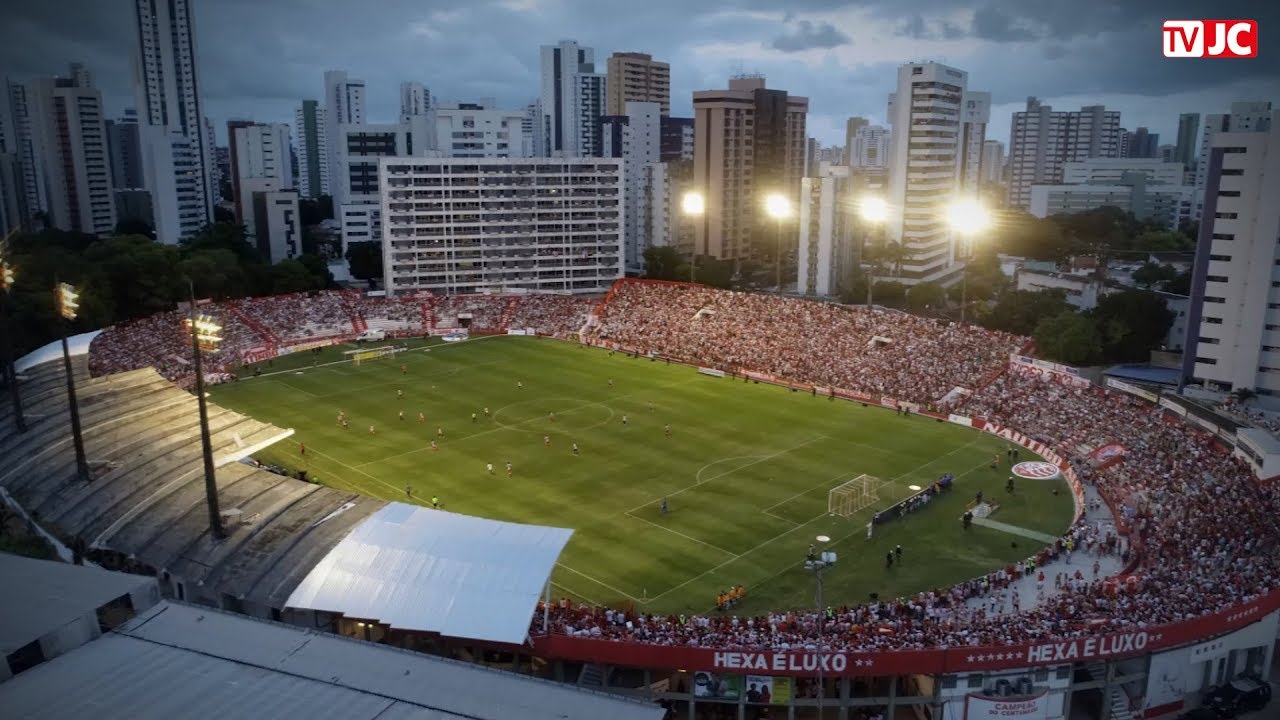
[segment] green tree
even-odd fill
[[[732,261],[718,259],[708,256],[702,256],[697,259],[696,282],[712,287],[723,288],[730,288],[733,283],[734,270]]]
[[[1105,360],[1117,362],[1143,362],[1149,359],[1149,353],[1163,344],[1174,318],[1173,313],[1168,310],[1163,299],[1153,293],[1137,290],[1128,290],[1102,296],[1090,314],[1096,323],[1102,338]]]
[[[940,311],[946,307],[946,290],[936,282],[923,282],[910,287],[906,293],[906,303],[908,308],[915,312],[922,312],[927,310]]]
[[[1042,319],[1036,327],[1034,334],[1039,354],[1048,359],[1071,365],[1085,365],[1094,362],[1099,356],[1102,350],[1097,326],[1091,318],[1072,311],[1066,311],[1054,316]]]
[[[875,283],[873,289],[873,304],[889,307],[900,308],[906,304],[907,294],[907,287],[898,281],[881,281]]]
[[[987,327],[1025,335],[1031,335],[1042,320],[1072,310],[1066,299],[1066,290],[1058,289],[1037,291],[1009,290],[999,295],[993,307],[981,318]]]
[[[306,268],[311,275],[315,277],[319,288],[328,288],[334,286],[334,279],[332,274],[329,270],[328,265],[325,259],[315,254],[303,254],[297,258]]]
[[[645,264],[645,278],[660,280],[688,280],[687,265],[677,249],[671,246],[652,246],[642,251]],[[684,277],[680,277],[678,273],[682,266],[685,268],[686,273]]]
[[[181,278],[190,278],[194,285],[196,296],[200,298],[222,299],[249,295],[255,284],[233,251],[225,248],[214,248],[190,252],[178,264],[177,270]]]
[[[1133,272],[1132,277],[1133,281],[1149,290],[1155,285],[1168,283],[1174,280],[1178,274],[1177,270],[1170,265],[1147,262]]]
[[[320,283],[318,278],[312,274],[305,264],[296,259],[287,259],[270,267],[271,287],[272,294],[281,294],[307,291],[320,289]]]
[[[177,248],[160,244],[144,236],[130,235],[110,238],[91,245],[83,255],[84,260],[92,265],[103,275],[112,298],[115,314],[122,318],[142,317],[173,308],[174,301],[186,295],[185,285],[174,271],[179,261],[179,252]]]
[[[1040,219],[1025,213],[1006,213],[998,237],[998,245],[995,249],[1015,256],[1044,261],[1057,261],[1065,259],[1076,251],[1076,245],[1064,232],[1061,226],[1049,219]]]
[[[300,198],[299,206],[300,221],[304,227],[317,225],[326,220],[334,218],[331,196],[323,195],[317,198]]]
[[[128,235],[138,235],[154,240],[154,228],[147,222],[138,218],[125,218],[118,221],[113,231],[113,235],[117,236]]]
[[[1133,240],[1133,249],[1150,252],[1191,251],[1194,247],[1193,241],[1187,236],[1179,232],[1164,229],[1144,231]]]
[[[231,223],[214,223],[204,227],[194,236],[186,241],[183,247],[190,252],[209,250],[224,249],[233,253],[239,262],[247,264],[262,263],[261,255],[255,245],[248,240],[244,226]]]
[[[232,211],[219,205],[215,205],[213,218],[215,224],[235,224],[235,216]]]
[[[381,244],[377,242],[351,242],[348,247],[347,256],[352,276],[364,280],[381,281],[383,274],[382,251]]]
[[[1173,278],[1163,284],[1162,290],[1166,292],[1185,296],[1190,295],[1191,289],[1192,271],[1189,269],[1179,273]]]

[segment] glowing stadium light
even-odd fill
[[[221,334],[222,326],[216,323],[215,319],[207,315],[198,315],[193,319],[185,319],[184,323],[189,333],[194,335],[202,350],[216,351],[219,343],[223,340]]]
[[[859,215],[864,221],[875,224],[879,224],[884,222],[888,219],[889,213],[889,205],[882,197],[874,196],[868,196],[857,201]]]
[[[787,197],[778,193],[771,193],[765,199],[765,207],[768,214],[772,218],[780,220],[789,217],[792,211],[791,204]]]
[[[695,191],[685,192],[682,197],[681,208],[683,214],[689,216],[702,216],[705,212],[705,199],[701,193]]]
[[[15,269],[6,262],[0,262],[0,290],[7,292],[13,288],[15,281]]]
[[[56,295],[59,312],[63,318],[70,320],[74,320],[77,316],[79,294],[73,286],[67,283],[58,283]]]
[[[967,235],[978,233],[990,227],[992,220],[990,212],[976,199],[968,198],[953,202],[947,209],[947,222],[954,231]]]

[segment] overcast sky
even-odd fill
[[[691,115],[691,91],[725,87],[728,75],[745,72],[765,73],[770,86],[810,97],[809,132],[824,144],[842,144],[844,118],[860,114],[882,123],[898,64],[913,60],[938,60],[970,72],[970,89],[992,91],[994,104],[988,137],[1007,142],[1011,115],[1032,94],[1062,110],[1100,103],[1121,111],[1124,127],[1147,126],[1171,144],[1180,112],[1223,112],[1234,99],[1280,100],[1280,3],[1275,0],[863,0],[857,3],[828,0],[480,0],[194,0],[202,101],[223,143],[228,117],[291,123],[299,100],[322,97],[322,72],[340,68],[367,82],[368,118],[375,122],[396,119],[400,81],[418,80],[443,101],[472,101],[491,96],[503,107],[522,108],[538,95],[539,46],[570,38],[595,48],[598,70],[612,51],[641,51],[671,64],[673,115]],[[133,105],[131,64],[133,4],[130,0],[0,0],[0,72],[14,78],[63,73],[70,60],[83,61],[94,74],[111,116]],[[1161,20],[1205,17],[1257,19],[1261,39],[1259,57],[1251,60],[1164,59],[1161,52]]]

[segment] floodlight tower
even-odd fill
[[[816,554],[810,553],[804,564],[806,570],[813,573],[816,581],[816,600],[818,616],[818,680],[819,684],[817,697],[818,703],[818,720],[822,720],[824,713],[824,676],[823,665],[825,654],[825,641],[824,630],[825,608],[823,600],[823,572],[836,563],[836,553],[824,551]],[[830,537],[826,535],[818,535],[815,539],[818,544],[823,545],[830,542]]]
[[[222,339],[221,333],[222,327],[210,316],[197,314],[193,283],[189,278],[190,298],[189,316],[184,323],[187,331],[191,336],[197,398],[198,402],[205,485],[210,528],[214,538],[221,540],[227,536],[221,520],[207,410],[202,360],[202,350],[216,352]]]
[[[952,203],[947,210],[947,223],[954,232],[969,237],[971,242],[976,235],[989,228],[991,224],[991,212],[977,200],[972,198],[965,198]],[[962,274],[962,292],[960,322],[965,323],[967,304],[967,279],[968,271],[967,264],[965,270]]]
[[[689,191],[682,196],[681,209],[682,215],[689,218],[702,217],[705,213],[705,199],[701,192]],[[696,238],[690,260],[690,283],[695,282],[697,249]]]
[[[783,238],[782,227],[783,221],[791,215],[792,211],[791,201],[785,196],[779,193],[772,193],[765,197],[765,205],[767,214],[776,220],[777,229],[775,255],[775,280],[777,293],[782,294],[781,266],[782,242]]]
[[[16,271],[4,256],[4,247],[0,242],[0,301],[3,305],[0,309],[0,313],[6,326],[4,334],[4,366],[5,380],[8,387],[14,415],[15,427],[21,433],[27,430],[19,388],[13,348],[13,338],[16,333],[16,323],[14,319],[13,304],[10,297],[16,278]]]
[[[92,482],[84,447],[78,403],[72,366],[67,337],[65,322],[58,322],[63,356],[73,440],[75,452],[78,478],[85,483]],[[65,321],[73,321],[77,316],[79,294],[72,285],[55,281],[54,291],[56,304],[60,315]]]

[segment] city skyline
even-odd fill
[[[989,138],[1008,142],[1010,117],[1032,94],[1056,108],[1100,104],[1121,112],[1125,127],[1145,126],[1166,138],[1175,137],[1180,112],[1222,112],[1234,100],[1273,99],[1280,95],[1280,55],[1264,52],[1250,61],[1167,60],[1158,52],[1161,19],[1204,15],[1203,5],[1186,1],[1149,8],[1118,6],[1099,0],[1056,7],[997,1],[959,5],[928,0],[907,6],[887,2],[841,3],[819,0],[780,4],[758,1],[675,6],[662,2],[610,9],[605,24],[596,6],[574,0],[495,0],[460,7],[395,0],[370,13],[338,0],[288,0],[263,6],[241,0],[193,3],[204,108],[225,145],[225,121],[241,117],[261,122],[292,122],[299,101],[322,98],[324,71],[339,68],[367,82],[369,122],[395,121],[401,82],[420,82],[445,101],[475,101],[489,96],[502,108],[522,108],[539,93],[539,46],[570,38],[596,50],[599,69],[613,52],[643,52],[671,65],[672,115],[692,116],[692,91],[722,87],[732,73],[765,74],[770,86],[812,98],[809,133],[826,146],[843,144],[846,117],[860,115],[882,125],[897,66],[913,60],[934,60],[967,70],[974,83],[993,92]],[[71,61],[82,62],[95,74],[109,118],[133,106],[131,4],[75,1],[75,7],[13,7],[0,37],[0,63],[14,79],[58,73]],[[1278,10],[1237,1],[1215,5],[1214,15],[1280,21]]]

